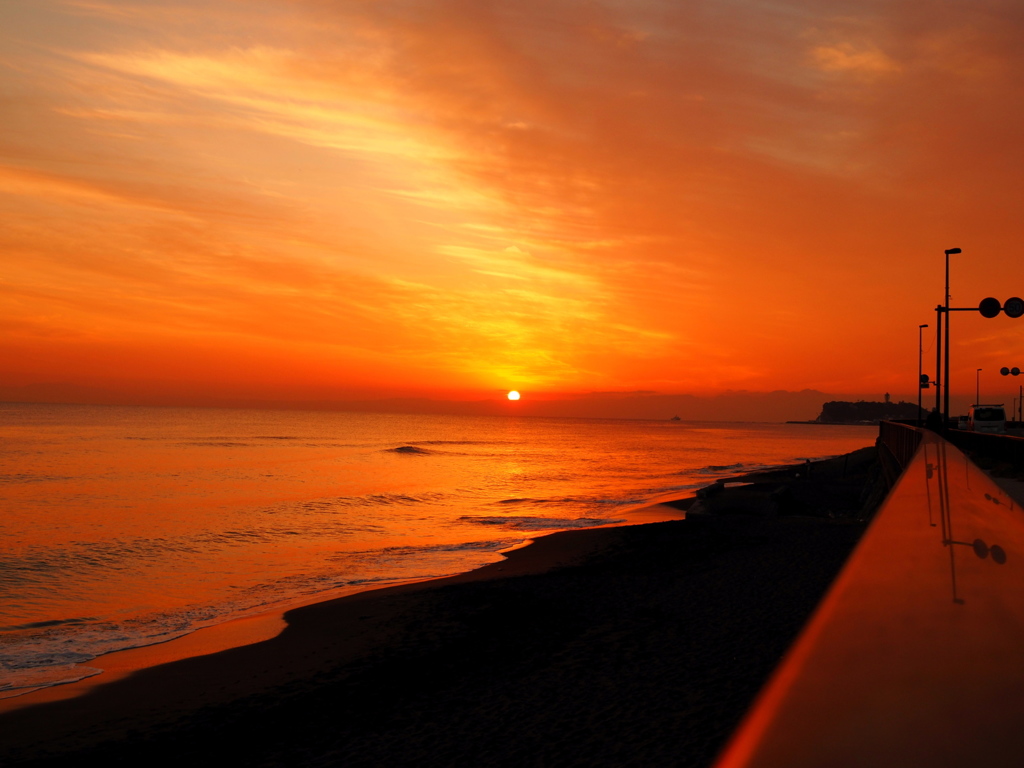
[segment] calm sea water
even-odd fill
[[[840,454],[873,443],[875,430],[861,427],[493,417],[456,417],[241,410],[22,405],[0,406],[0,696],[96,674],[86,662],[106,652],[161,642],[216,623],[356,587],[457,573],[500,558],[500,553],[541,533],[629,521],[635,511],[657,500],[684,497],[716,478],[763,466]]]

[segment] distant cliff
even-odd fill
[[[824,403],[822,410],[816,420],[820,423],[868,423],[886,420],[914,419],[918,418],[918,408],[916,403],[909,403],[901,401],[897,403],[862,401],[853,402],[845,401],[833,401]]]

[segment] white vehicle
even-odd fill
[[[971,406],[968,416],[968,430],[979,432],[996,433],[1006,433],[1006,417],[1004,408],[1002,404],[994,405],[985,405],[980,404]]]

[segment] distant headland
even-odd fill
[[[900,401],[893,404],[886,393],[884,402],[870,401],[832,401],[824,403],[818,417],[812,421],[791,421],[786,423],[865,425],[877,424],[880,420],[911,420],[924,417],[924,410],[919,413],[917,404]]]

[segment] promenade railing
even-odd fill
[[[920,428],[892,421],[882,421],[879,425],[879,443],[886,449],[902,471],[910,464],[921,443],[923,433]]]
[[[919,445],[831,589],[763,691],[718,763],[718,768],[818,768],[822,766],[1017,766],[1024,759],[1024,515],[1018,505],[956,447],[929,430],[919,430]],[[884,426],[887,450],[906,457],[914,438]]]

